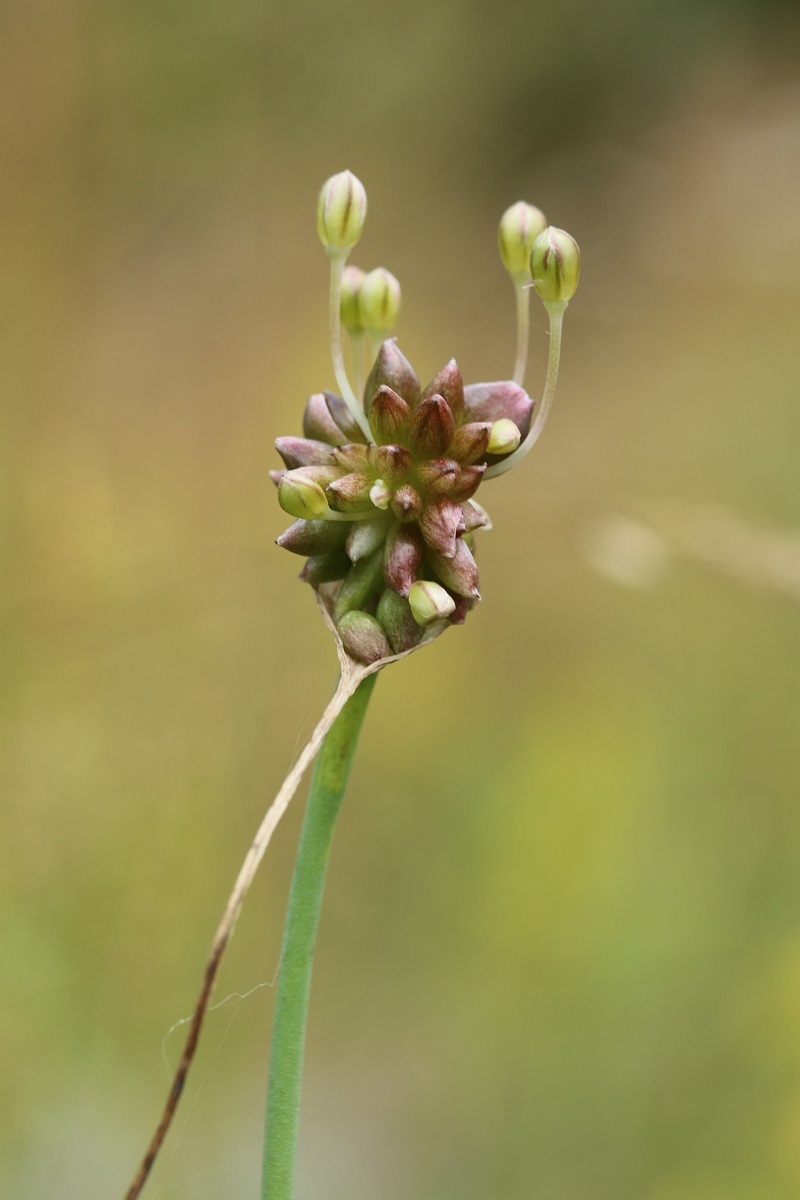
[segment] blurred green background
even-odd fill
[[[526,197],[581,242],[583,283],[567,317],[561,394],[537,453],[486,491],[496,529],[479,543],[483,603],[462,628],[379,679],[337,839],[318,953],[309,1037],[298,1200],[789,1200],[800,1195],[800,486],[800,23],[796,4],[749,0],[564,0],[559,4],[423,0],[390,6],[253,0],[16,0],[0,13],[2,404],[2,922],[0,926],[0,1193],[15,1200],[121,1198],[159,1112],[182,1038],[168,1029],[191,1010],[210,938],[253,829],[334,686],[336,659],[293,558],[272,546],[285,523],[267,477],[275,435],[298,432],[305,395],[333,383],[326,342],[326,266],[313,224],[316,191],[326,175],[348,166],[366,183],[371,214],[353,262],[390,267],[404,284],[399,341],[425,379],[455,353],[467,380],[506,377],[513,361],[513,296],[495,250],[495,225],[505,205]],[[148,1190],[150,1200],[226,1200],[256,1196],[270,1017],[286,891],[302,806],[280,827],[224,965],[216,997],[259,989],[214,1011],[173,1132]],[[547,328],[535,303],[529,388],[543,381]]]

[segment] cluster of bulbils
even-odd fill
[[[553,397],[558,365],[562,315],[578,284],[580,258],[577,245],[566,232],[548,226],[541,211],[521,201],[505,212],[499,226],[499,251],[516,289],[518,317],[517,358],[513,380],[464,386],[456,361],[451,359],[425,388],[390,334],[400,309],[400,286],[383,267],[367,274],[344,264],[360,236],[366,215],[367,196],[359,180],[347,171],[328,179],[320,192],[317,228],[331,262],[330,331],[334,371],[341,396],[327,391],[309,397],[303,419],[303,437],[280,437],[275,444],[287,470],[272,473],[282,508],[297,520],[277,539],[280,546],[308,558],[300,577],[320,592],[350,656],[367,664],[411,650],[426,635],[450,623],[461,624],[478,598],[478,572],[473,553],[475,532],[491,523],[474,496],[483,480],[505,471],[527,453],[537,439]],[[545,392],[537,410],[523,387],[528,330],[529,287],[536,288],[550,316],[551,344]],[[343,362],[342,326],[349,335],[354,388]],[[364,387],[362,371],[365,342],[371,347],[371,369]]]

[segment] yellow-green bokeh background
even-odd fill
[[[428,0],[392,5],[269,0],[32,0],[7,4],[0,16],[2,419],[2,924],[0,926],[0,1192],[13,1200],[113,1200],[122,1195],[168,1087],[161,1041],[172,1024],[190,1011],[207,946],[250,833],[333,687],[336,663],[295,560],[272,545],[283,524],[267,474],[273,437],[297,431],[307,393],[333,383],[326,352],[326,264],[312,210],[320,180],[344,166],[362,177],[371,198],[356,263],[384,264],[402,278],[405,307],[397,332],[423,376],[455,353],[468,380],[505,376],[513,359],[513,302],[493,241],[504,206],[525,196],[580,240],[585,264],[580,292],[569,310],[560,398],[537,454],[486,490],[496,529],[480,541],[483,603],[464,626],[379,680],[337,838],[315,975],[297,1200],[792,1200],[800,1194],[800,27],[795,6],[765,0]],[[272,990],[264,987],[213,1014],[150,1200],[249,1200],[256,1196]],[[284,901],[302,806],[281,827],[236,933],[217,996],[244,992],[275,977]],[[666,569],[630,577],[651,586],[623,588],[593,567],[609,551],[596,531],[620,511],[658,530],[671,548]],[[530,385],[537,392],[545,368],[546,326],[535,305]],[[790,582],[781,588],[757,566],[775,530]],[[679,550],[711,513],[707,555]],[[756,532],[726,541],[729,519]],[[164,1044],[169,1064],[180,1045],[176,1032]]]

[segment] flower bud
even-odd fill
[[[550,226],[535,239],[531,255],[530,264],[534,286],[544,303],[566,303],[573,298],[578,286],[580,271],[580,250],[574,239],[566,231]]]
[[[386,268],[377,268],[366,275],[361,286],[359,296],[360,317],[364,328],[374,334],[386,334],[395,325],[401,306],[401,291],[399,281]]]
[[[384,510],[388,509],[393,494],[392,490],[383,479],[377,479],[370,490],[369,495],[369,499],[376,508]]]
[[[343,513],[358,512],[367,508],[369,501],[369,494],[372,481],[369,476],[355,472],[340,477],[330,482],[327,486],[326,492],[332,507]]]
[[[419,625],[424,626],[438,620],[446,619],[455,610],[455,602],[452,596],[440,585],[432,581],[419,580],[415,582],[410,591],[408,599],[412,614],[415,620]]]
[[[371,518],[344,525],[347,532],[345,548],[349,558],[354,563],[367,556],[383,544],[393,520],[392,514],[388,512]],[[344,524],[339,522],[328,522],[328,524]]]
[[[389,586],[403,597],[407,597],[420,568],[424,552],[424,544],[419,530],[413,525],[401,524],[388,536],[383,567],[385,579]]]
[[[339,632],[346,650],[354,658],[364,663],[369,664],[391,656],[392,649],[383,628],[377,619],[362,611],[354,610],[343,616],[338,624]]]
[[[449,450],[450,455],[463,466],[470,465],[480,459],[486,454],[493,426],[488,422],[474,422],[463,425],[457,429]]]
[[[477,566],[470,550],[463,538],[457,538],[455,554],[451,557],[445,557],[438,554],[431,554],[429,558],[435,572],[447,587],[460,596],[479,599]]]
[[[276,449],[283,460],[287,468],[292,469],[309,465],[329,465],[333,460],[333,452],[330,445],[322,441],[312,439],[291,437],[278,437],[275,443]]]
[[[464,389],[461,374],[455,359],[451,359],[426,387],[420,398],[424,400],[436,395],[442,396],[446,400],[457,424],[461,419],[464,408]]]
[[[281,479],[278,488],[278,500],[284,511],[297,518],[310,520],[319,518],[328,511],[328,502],[322,487],[304,473],[301,469],[286,472]]]
[[[324,520],[296,520],[277,540],[277,545],[293,553],[308,556],[320,555],[340,547],[348,537],[349,526],[347,522]]]
[[[352,334],[359,334],[364,332],[364,325],[361,318],[360,293],[365,276],[365,272],[355,266],[350,265],[346,267],[343,273],[340,306],[340,317],[343,328]]]
[[[504,418],[498,420],[493,423],[487,449],[488,453],[500,455],[508,454],[517,449],[521,441],[521,435],[517,426],[510,419]]]
[[[403,653],[417,644],[422,636],[422,630],[414,618],[408,601],[400,596],[390,588],[386,588],[378,603],[376,615],[387,636],[395,654]]]
[[[529,279],[529,274],[531,253],[535,239],[547,226],[547,221],[541,210],[523,201],[520,201],[506,209],[501,219],[498,232],[498,241],[501,258],[506,269],[515,279]]]
[[[453,557],[456,552],[456,542],[458,534],[464,532],[466,528],[462,506],[447,497],[442,497],[426,505],[420,521],[420,528],[426,544],[435,552],[445,557]]]
[[[411,420],[411,410],[405,401],[391,388],[386,385],[381,385],[375,395],[369,408],[368,417],[371,431],[379,444],[402,442],[407,436]]]
[[[309,584],[315,588],[321,584],[338,581],[343,579],[350,567],[349,560],[341,548],[340,549],[309,557],[299,575],[300,580]]]
[[[377,598],[384,585],[383,570],[384,548],[380,546],[370,554],[360,559],[354,565],[349,565],[334,604],[334,619],[338,622],[345,613],[351,610],[364,608]]]
[[[404,523],[418,520],[423,511],[424,503],[416,488],[411,483],[406,483],[398,487],[393,496],[390,507],[393,514],[398,520]]]
[[[367,197],[363,184],[349,171],[344,171],[333,176],[324,183],[320,192],[317,211],[317,228],[320,239],[329,253],[347,251],[359,241],[367,211]]]
[[[388,385],[412,407],[418,402],[420,391],[419,379],[413,367],[398,348],[394,338],[383,340],[365,387],[365,396],[370,402],[381,385]]]
[[[435,395],[422,401],[414,411],[409,438],[409,445],[415,456],[424,460],[441,457],[447,451],[453,439],[455,431],[455,423],[451,409],[443,397]]]

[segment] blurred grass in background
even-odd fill
[[[800,1193],[800,613],[795,598],[668,554],[650,587],[624,590],[591,568],[609,551],[592,543],[607,515],[710,504],[768,532],[800,527],[800,25],[795,4],[763,1],[565,0],[561,5],[31,1],[0,15],[2,410],[2,1025],[0,1025],[1,1191],[14,1200],[109,1200],[122,1195],[167,1088],[204,955],[248,838],[335,682],[335,659],[310,597],[272,541],[284,525],[267,474],[273,437],[297,431],[307,393],[328,385],[325,255],[313,219],[317,186],[333,171],[349,167],[364,180],[371,215],[353,261],[401,276],[406,307],[397,332],[425,378],[454,353],[468,379],[506,377],[513,359],[513,300],[494,245],[496,222],[506,205],[524,196],[579,239],[585,272],[565,328],[565,359],[556,413],[535,456],[486,493],[496,530],[480,540],[483,605],[456,631],[379,681],[334,853],[312,1003],[299,1198],[408,1200],[789,1200]],[[215,1200],[256,1195],[272,991],[267,986],[211,1015],[194,1077],[150,1190],[152,1200]],[[217,997],[273,980],[300,807],[289,813],[240,923]],[[529,384],[535,395],[544,373],[546,322],[535,306]]]

